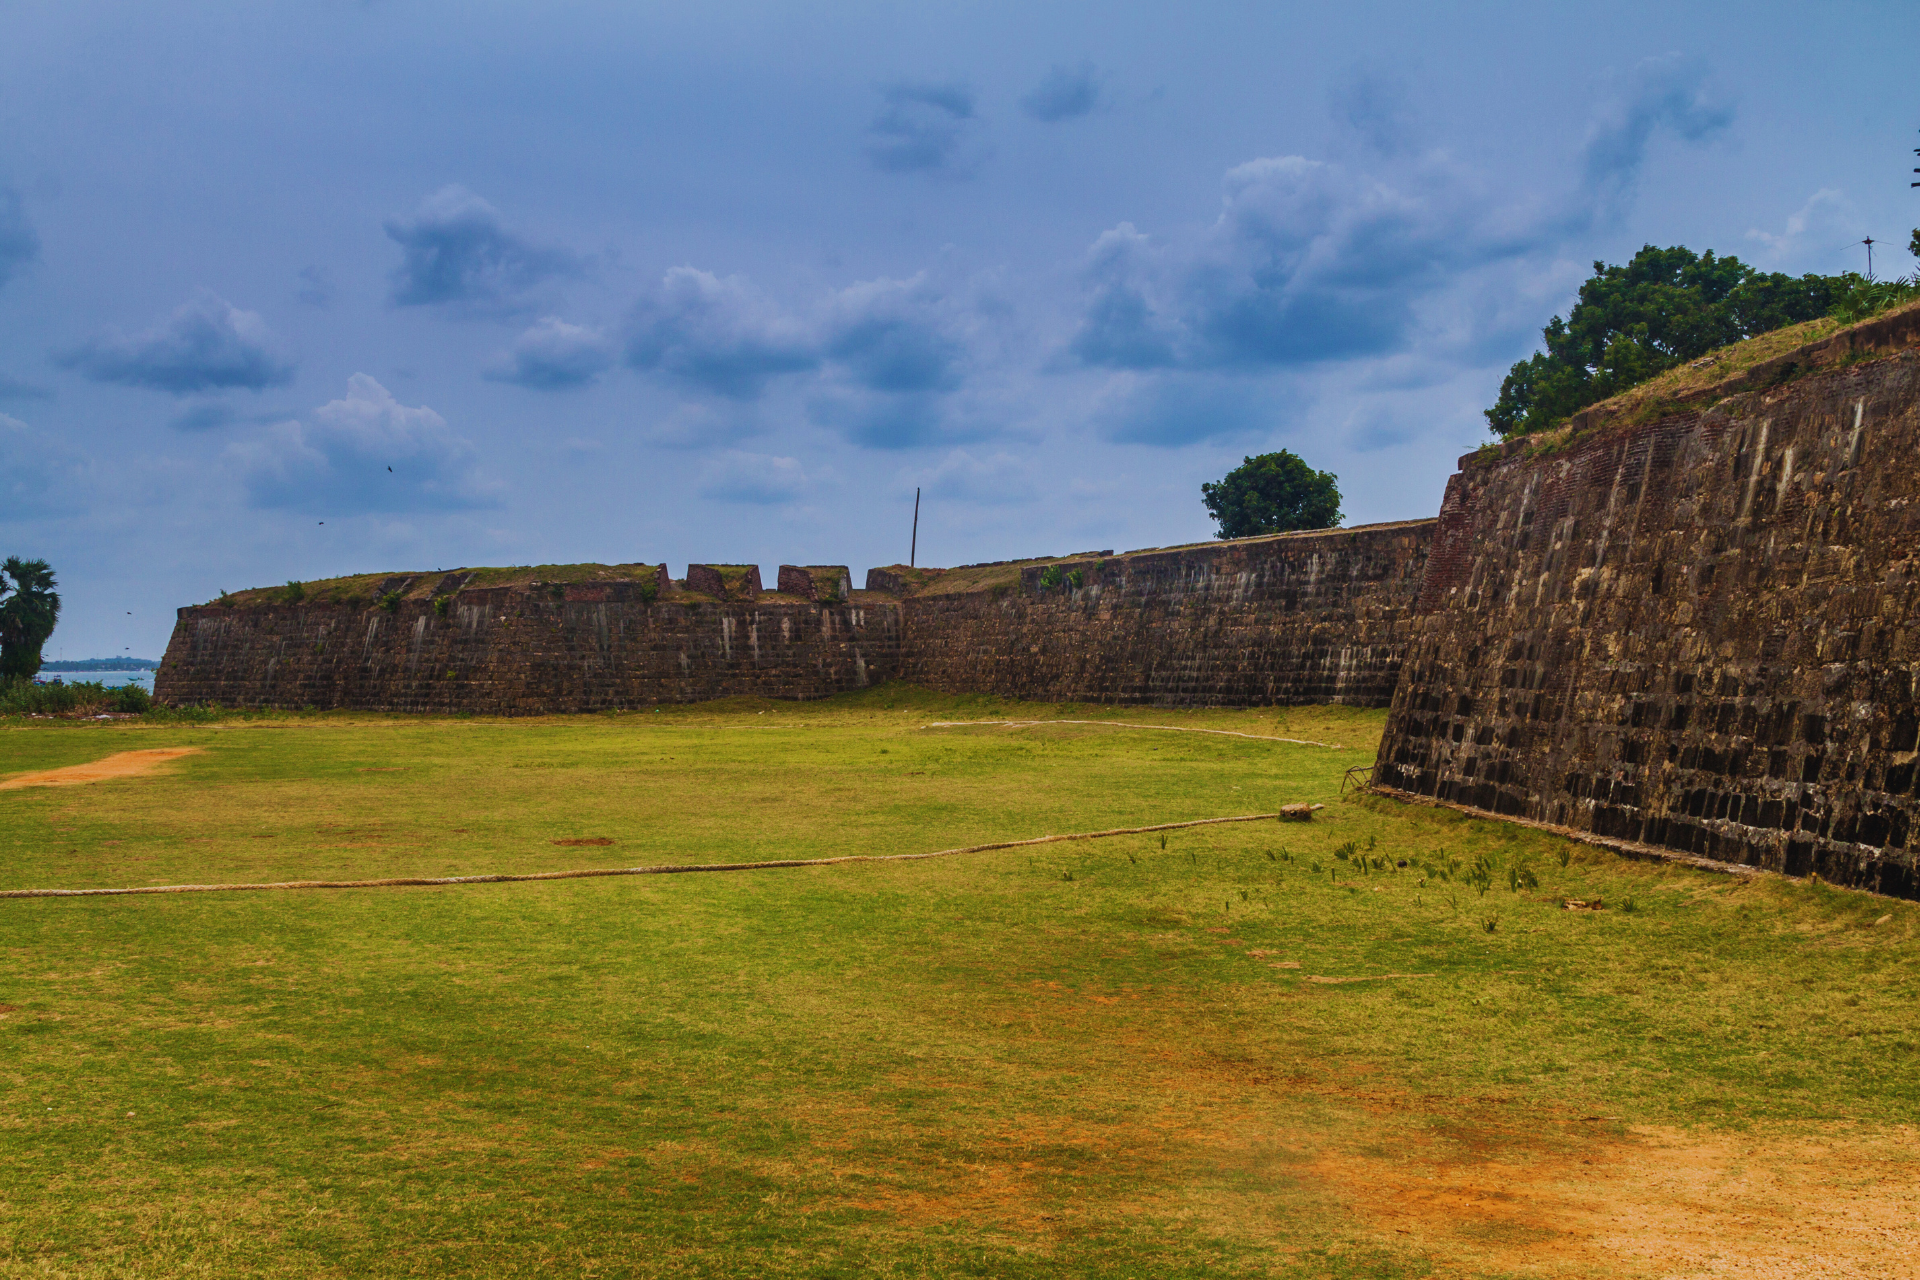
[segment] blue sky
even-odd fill
[[[696,561],[882,564],[904,559],[914,486],[925,489],[919,560],[934,565],[1206,538],[1198,487],[1250,454],[1285,446],[1340,476],[1349,523],[1431,515],[1456,457],[1486,438],[1480,411],[1598,258],[1620,261],[1644,243],[1683,243],[1792,273],[1858,268],[1870,233],[1881,274],[1905,270],[1920,199],[1907,185],[1920,109],[1909,89],[1920,11],[1907,4],[1308,5],[502,4],[395,0],[123,5],[17,2],[0,11],[0,553],[45,556],[59,571],[67,608],[49,657],[161,652],[177,606],[247,586],[373,570],[578,561]]]

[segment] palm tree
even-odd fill
[[[31,679],[40,669],[42,647],[55,628],[60,606],[54,574],[45,560],[24,560],[14,555],[0,564],[0,685],[18,679]]]

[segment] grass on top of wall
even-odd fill
[[[1875,1133],[1909,1121],[1920,1089],[1914,908],[1819,887],[1634,863],[1531,831],[1339,792],[1344,769],[1371,760],[1383,714],[1337,707],[1186,712],[1015,704],[890,687],[817,704],[731,701],[645,713],[512,721],[276,714],[174,726],[42,724],[0,727],[9,770],[48,769],[139,746],[200,746],[165,772],[99,785],[9,792],[0,812],[0,888],[452,873],[924,851],[981,841],[1325,804],[1313,823],[1222,826],[915,862],[762,872],[423,889],[0,901],[0,1275],[1421,1275],[1440,1265],[1499,1275],[1527,1232],[1453,1237],[1428,1220],[1382,1218],[1394,1179],[1496,1160],[1509,1175],[1626,1149],[1637,1126],[1754,1134],[1834,1126]],[[1075,725],[925,729],[931,719],[1118,719],[1337,741],[1342,749]],[[1561,910],[1564,897],[1606,900],[1599,913]]]
[[[525,586],[534,582],[560,584],[655,580],[659,563],[583,564],[464,568],[452,570],[375,572],[302,582],[297,600],[291,597],[290,584],[225,592],[209,604],[227,604],[242,607],[294,603],[345,604],[371,607],[378,602],[379,587],[392,578],[413,578],[400,595],[403,599],[421,600],[430,598],[436,585],[449,573],[469,575],[463,586],[470,588]]]

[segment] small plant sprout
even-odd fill
[[[1559,850],[1557,855],[1560,866],[1564,869],[1570,865],[1573,849],[1571,845],[1563,845]]]
[[[1063,881],[1070,882],[1074,881],[1075,877],[1072,871],[1070,870],[1063,873],[1062,878]]]
[[[1160,836],[1160,847],[1162,851],[1166,851],[1168,844],[1168,836],[1163,832]]]
[[[1317,875],[1322,869],[1322,865],[1319,861],[1315,860],[1310,863],[1311,872]]]
[[[1620,909],[1625,913],[1631,914],[1637,912],[1637,905],[1635,899],[1630,896],[1622,900]]]
[[[1487,933],[1491,934],[1496,932],[1498,927],[1498,916],[1488,916],[1483,919],[1482,923],[1484,928]]]
[[[1373,851],[1377,845],[1377,835],[1369,834],[1366,847],[1369,852]]]
[[[1138,861],[1136,856],[1129,851],[1128,856],[1130,864],[1137,865]]]
[[[1265,855],[1269,861],[1277,861],[1276,853],[1271,849],[1265,850]]]

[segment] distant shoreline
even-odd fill
[[[58,672],[119,672],[157,670],[159,661],[140,658],[98,658],[96,659],[44,661],[39,668],[43,671]]]

